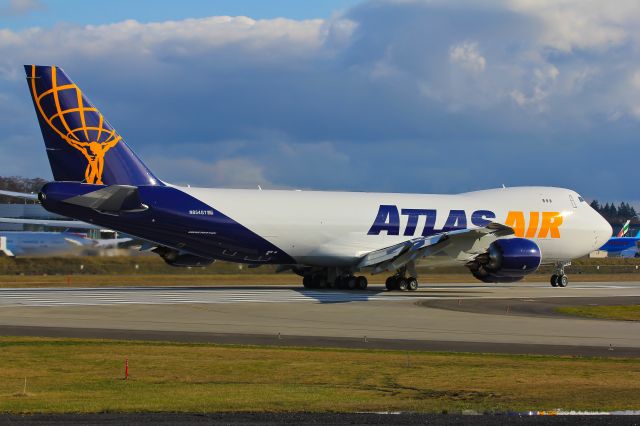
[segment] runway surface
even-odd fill
[[[566,288],[553,288],[545,283],[524,283],[489,285],[478,283],[429,285],[414,293],[386,292],[380,285],[366,291],[324,291],[272,286],[202,287],[7,289],[0,290],[0,334],[124,338],[254,344],[269,344],[365,347],[520,353],[547,353],[612,356],[640,356],[640,323],[583,319],[555,314],[554,306],[601,304],[631,304],[640,302],[640,282],[610,283],[576,283]]]
[[[133,304],[153,305],[162,304],[184,304],[271,303],[313,302],[326,303],[385,300],[389,301],[412,300],[412,298],[395,293],[366,291],[367,292],[321,291],[301,289],[263,288],[190,288],[138,287],[137,288],[75,289],[0,289],[0,307],[9,306],[87,306]]]

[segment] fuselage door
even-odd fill
[[[574,209],[577,208],[577,205],[572,195],[570,194],[569,193],[569,198],[572,206]]]

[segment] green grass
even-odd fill
[[[582,306],[562,307],[556,308],[556,311],[560,313],[590,318],[629,321],[640,321],[640,305],[621,305],[617,306]]]
[[[636,409],[640,408],[640,359],[596,359],[561,357],[431,353],[398,351],[255,347],[147,342],[1,337],[0,342],[0,412],[19,413],[50,412],[130,412],[134,411],[185,412],[254,411],[281,412],[285,411],[342,412],[392,410],[438,412],[457,412],[463,410],[495,411],[563,408],[585,410]],[[125,357],[129,358],[130,380],[122,380]],[[23,394],[25,376],[27,380],[27,393]]]

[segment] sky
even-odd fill
[[[0,0],[0,175],[51,176],[21,65],[33,63],[61,65],[158,177],[172,183],[214,187],[291,188],[387,192],[454,193],[502,186],[541,185],[568,187],[598,201],[628,201],[640,206],[638,138],[640,123],[640,1],[546,0],[447,1],[443,0],[337,0],[309,1],[287,0],[152,1]]]

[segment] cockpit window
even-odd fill
[[[570,194],[569,193],[569,198],[572,206],[573,208],[577,208],[577,206],[572,195]]]
[[[586,201],[582,198],[584,197],[579,196],[578,197],[579,202],[584,202]]]

